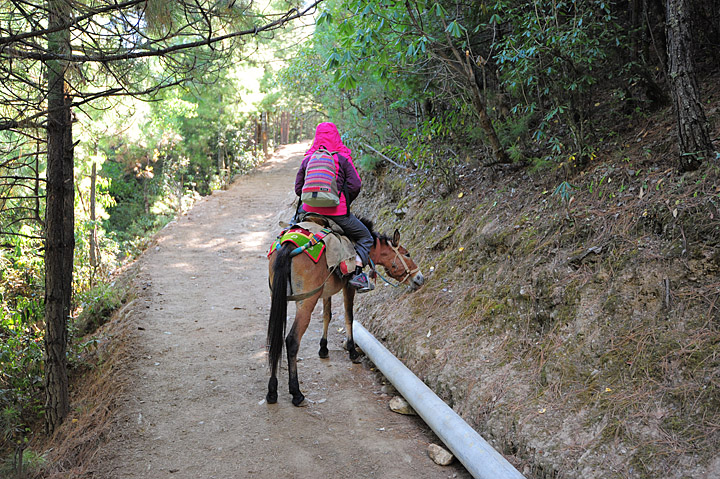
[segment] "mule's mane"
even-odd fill
[[[384,234],[379,233],[374,230],[374,226],[372,221],[366,218],[362,217],[357,217],[367,228],[370,231],[373,238],[373,242],[378,239],[385,244],[392,243],[392,239],[388,236]]]

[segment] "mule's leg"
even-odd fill
[[[286,338],[286,348],[288,357],[289,387],[290,394],[293,396],[292,401],[293,405],[300,406],[304,400],[304,395],[300,392],[299,381],[297,371],[297,355],[299,350],[301,339],[308,327],[311,315],[319,295],[304,301],[298,302],[295,320]]]
[[[349,353],[349,356],[352,362],[356,363],[360,363],[360,354],[357,350],[353,338],[353,307],[355,292],[355,288],[346,285],[343,290],[344,298],[345,317],[346,325],[346,348]]]
[[[332,317],[331,306],[331,298],[329,297],[323,300],[323,333],[320,342],[319,358],[326,359],[329,357],[329,351],[327,347],[328,341],[327,341],[329,325],[331,321]]]
[[[277,393],[278,380],[277,379],[277,364],[275,364],[275,367],[271,367],[271,376],[268,383],[268,392],[266,396],[266,400],[268,404],[273,404],[277,403],[278,394]]]
[[[286,339],[286,347],[288,358],[289,384],[289,391],[292,396],[292,402],[295,406],[299,406],[304,400],[304,395],[300,392],[299,381],[297,371],[297,355],[298,353],[303,330],[302,326],[296,319]]]

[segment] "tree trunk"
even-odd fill
[[[255,139],[253,147],[253,154],[256,159],[259,155],[259,150],[262,144],[262,124],[260,118],[255,118]]]
[[[669,76],[676,117],[680,154],[678,167],[680,171],[689,171],[697,169],[709,156],[713,149],[709,136],[706,117],[700,100],[694,67],[693,54],[693,46],[690,28],[689,4],[687,0],[667,0],[666,7],[666,28]]]
[[[70,315],[74,245],[74,190],[71,100],[66,91],[65,73],[68,65],[65,61],[52,60],[47,62],[48,94],[47,141],[47,191],[45,245],[45,320],[46,324],[45,349],[46,429],[52,433],[63,421],[69,412],[69,401],[66,357],[67,341],[67,320]],[[70,21],[71,10],[66,0],[48,0],[49,17],[48,26],[50,31]],[[67,28],[48,34],[48,50],[52,53],[70,54],[70,34]]]
[[[35,142],[36,149],[34,169],[34,174],[35,178],[33,190],[35,198],[35,202],[33,214],[34,219],[44,228],[45,227],[44,218],[41,217],[41,203],[40,180],[40,173],[41,142],[39,140]],[[41,137],[40,131],[35,131],[34,133],[37,138]]]
[[[221,179],[225,179],[227,175],[226,156],[226,149],[224,132],[221,128],[218,132],[218,140],[217,163],[218,173]]]
[[[267,158],[268,154],[268,113],[263,111],[262,115],[261,132],[261,137],[262,147],[264,158]]]
[[[472,62],[466,51],[464,67],[471,90],[471,99],[476,112],[479,117],[481,126],[487,136],[495,157],[497,163],[510,163],[511,161],[507,155],[498,137],[488,113],[485,98],[480,87],[479,80]]]
[[[95,286],[95,280],[96,274],[99,264],[99,249],[97,239],[96,210],[96,191],[97,169],[97,163],[93,162],[91,174],[90,203],[90,217],[92,224],[92,228],[90,236],[90,262],[92,270],[91,274],[90,283],[91,288]]]
[[[290,112],[281,112],[281,123],[280,127],[281,131],[281,135],[280,143],[284,145],[289,143],[290,119]]]
[[[225,133],[224,127],[221,124],[218,129],[217,140],[217,162],[218,174],[223,184],[225,183],[226,173],[226,156]],[[221,93],[218,98],[219,109],[218,118],[222,118],[224,113],[223,97]]]

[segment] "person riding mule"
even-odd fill
[[[375,285],[369,281],[368,276],[361,270],[369,263],[369,252],[372,242],[372,234],[363,223],[350,212],[350,206],[360,193],[362,182],[358,172],[352,160],[351,151],[342,141],[336,125],[330,122],[324,122],[317,126],[313,144],[307,151],[296,176],[295,185],[295,191],[298,196],[302,197],[309,162],[315,152],[322,148],[330,152],[335,164],[335,169],[339,202],[336,206],[313,206],[302,201],[300,214],[313,213],[330,218],[343,230],[345,235],[354,242],[356,253],[356,267],[348,283],[361,293],[373,290]]]
[[[266,401],[270,404],[277,402],[277,369],[284,344],[287,351],[289,386],[293,404],[298,407],[304,403],[304,396],[300,390],[297,369],[297,358],[301,339],[308,327],[312,313],[318,301],[323,298],[323,332],[319,353],[320,358],[328,358],[327,337],[329,324],[332,318],[331,297],[342,290],[344,297],[346,339],[345,346],[352,361],[357,362],[360,356],[353,341],[353,303],[356,289],[349,285],[349,277],[334,273],[336,265],[328,264],[327,254],[305,254],[302,247],[298,247],[296,242],[280,240],[269,252],[269,279],[271,287],[271,305],[267,336],[268,357],[271,375],[269,380]],[[375,266],[382,266],[390,277],[414,291],[424,283],[424,277],[406,249],[400,245],[400,233],[396,229],[392,237],[381,235],[373,231],[372,223],[367,220],[361,220],[371,236],[368,258]],[[285,338],[288,301],[296,301],[296,315],[290,331]]]

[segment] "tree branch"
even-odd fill
[[[98,9],[90,10],[87,14],[76,17],[71,21],[60,24],[52,28],[31,31],[22,34],[4,37],[0,37],[0,48],[7,45],[27,39],[33,38],[44,37],[49,34],[70,28],[74,25],[76,25],[97,15],[110,12],[144,3],[147,0],[132,0],[117,4],[112,4]]]
[[[31,239],[43,240],[44,238],[40,236],[29,235],[20,233],[13,232],[9,232],[0,230],[0,236],[18,236],[26,238]],[[25,220],[30,219],[34,220],[34,218],[28,218]]]
[[[15,165],[14,163],[23,158],[34,157],[39,154],[43,154],[47,152],[34,152],[17,155],[15,157],[4,159],[0,162],[0,166],[7,169],[17,169],[22,168],[27,166],[27,163],[22,163]]]
[[[203,46],[208,46],[226,40],[273,30],[281,27],[286,23],[306,15],[324,0],[317,0],[302,11],[293,8],[287,12],[279,19],[260,27],[255,27],[251,29],[187,43],[178,44],[163,48],[134,52],[130,51],[112,55],[67,55],[44,52],[33,52],[20,50],[16,48],[7,48],[3,50],[10,58],[38,60],[42,61],[57,60],[76,63],[95,62],[109,62],[161,56],[176,52],[183,51]]]
[[[34,177],[14,176],[0,176],[0,179],[24,180],[31,181],[41,181],[45,182],[46,180],[43,178]],[[9,185],[13,185],[11,184],[1,184],[4,186]]]
[[[369,144],[363,141],[357,141],[363,146],[364,146],[372,151],[387,161],[396,166],[400,168],[407,169],[407,167],[400,164],[399,164],[373,147]]]
[[[4,197],[0,196],[0,199],[5,200],[14,200],[33,199],[39,199],[46,198],[46,196],[44,195],[40,195],[36,196],[35,195],[31,196],[16,196]]]
[[[126,96],[139,97],[157,92],[165,88],[176,86],[183,83],[186,80],[179,80],[174,82],[155,86],[139,91],[128,91],[121,87],[117,87],[83,97],[81,101],[76,101],[72,103],[71,107],[78,107],[100,98],[115,96]],[[48,114],[51,110],[47,109],[39,112],[26,119],[20,120],[8,120],[4,122],[0,122],[0,131],[29,127],[42,128],[45,126],[36,123],[32,123],[32,120],[43,117]]]

